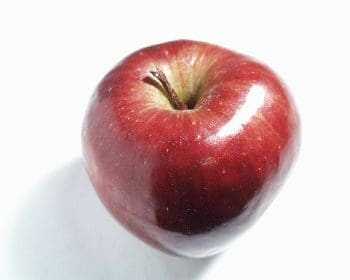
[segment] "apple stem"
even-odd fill
[[[188,109],[186,104],[183,102],[181,100],[175,91],[170,84],[166,76],[162,70],[160,68],[156,67],[156,70],[150,72],[153,76],[155,78],[160,82],[166,91],[169,96],[169,97],[175,108],[175,109],[180,110],[184,110]]]

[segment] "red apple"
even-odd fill
[[[299,141],[299,120],[296,108],[286,88],[271,70],[248,57],[217,46],[201,42],[181,40],[148,47],[131,54],[104,77],[93,96],[84,122],[83,133],[83,148],[87,171],[100,198],[112,215],[129,230],[147,243],[166,252],[189,257],[206,257],[222,251],[233,237],[247,228],[261,215],[277,192],[297,153]]]

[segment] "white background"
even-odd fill
[[[130,1],[0,1],[0,244],[0,280],[26,280],[161,279],[350,279],[350,185],[349,181],[350,135],[350,41],[350,21],[348,1],[240,1]],[[221,45],[255,57],[271,66],[287,83],[299,108],[303,125],[302,146],[299,159],[279,196],[255,226],[232,244],[232,248],[224,254],[212,260],[188,260],[166,256],[148,247],[125,231],[109,216],[96,197],[83,169],[80,145],[80,132],[83,115],[89,98],[99,80],[112,66],[129,53],[147,45],[180,38],[202,40]]]

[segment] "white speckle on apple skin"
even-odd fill
[[[216,162],[215,158],[211,157],[207,157],[209,158],[206,158],[200,161],[200,164],[203,166],[211,166],[217,164],[217,160]]]

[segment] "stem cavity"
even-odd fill
[[[156,67],[156,70],[150,71],[153,77],[159,81],[167,93],[169,97],[171,102],[175,109],[180,110],[184,110],[188,109],[186,104],[183,102],[181,100],[175,91],[170,84],[167,78],[162,70],[158,67]]]

